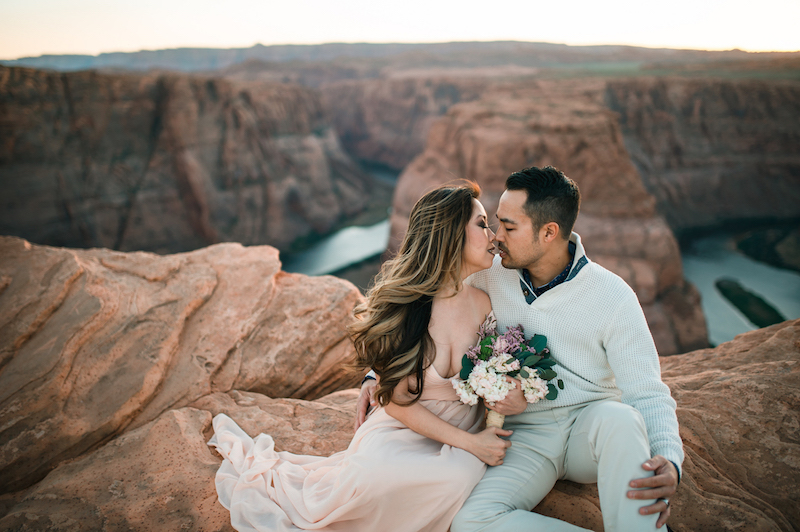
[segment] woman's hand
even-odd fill
[[[464,449],[473,454],[488,465],[493,466],[502,464],[507,448],[511,446],[511,442],[502,439],[498,436],[510,436],[512,431],[502,429],[494,427],[489,427],[484,430],[474,435],[470,438],[470,442]]]

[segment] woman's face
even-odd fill
[[[462,277],[465,278],[475,272],[491,267],[493,261],[495,248],[492,242],[494,234],[488,226],[485,209],[477,199],[473,199],[473,211],[466,228],[466,238],[462,256]]]

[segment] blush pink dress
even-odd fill
[[[209,443],[225,458],[216,475],[216,487],[221,504],[231,512],[231,523],[237,531],[266,531],[275,532],[301,530],[391,532],[447,531],[454,516],[484,473],[486,465],[469,452],[423,437],[387,414],[383,408],[378,408],[357,431],[347,450],[328,457],[305,456],[274,451],[274,441],[269,435],[261,434],[253,440],[225,414],[218,414],[213,421],[214,434]],[[460,402],[449,380],[441,377],[431,365],[425,372],[425,385],[420,403],[448,423],[473,433],[480,429],[483,416],[483,405],[468,406]]]

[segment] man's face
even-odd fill
[[[525,212],[523,207],[527,199],[527,192],[523,190],[506,190],[500,198],[497,213],[497,218],[499,222],[495,237],[496,244],[500,251],[503,267],[511,269],[532,268],[540,259],[545,254],[539,242],[538,234],[534,230],[532,220]]]

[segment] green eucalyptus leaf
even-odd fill
[[[557,377],[557,373],[551,369],[547,368],[545,369],[539,370],[540,377],[544,380],[547,381],[551,380]]]
[[[531,349],[539,355],[543,349],[547,346],[547,340],[545,336],[536,334],[528,343]]]
[[[458,376],[463,380],[467,380],[469,376],[470,372],[471,372],[475,365],[471,359],[465,355],[462,359],[462,368]]]
[[[533,368],[541,359],[542,361],[542,357],[538,355],[530,355],[525,359],[523,363],[527,366]]]
[[[519,375],[523,378],[527,378],[530,376],[528,372],[524,368],[519,370]]]
[[[556,365],[557,363],[553,359],[547,358],[542,360],[538,363],[537,367],[542,368],[550,368]]]
[[[553,400],[557,398],[558,394],[558,390],[554,385],[550,384],[548,384],[548,394],[544,397],[549,400]]]
[[[562,391],[564,388],[564,384],[562,379],[558,379],[557,384],[558,382],[558,389],[559,387]]]

